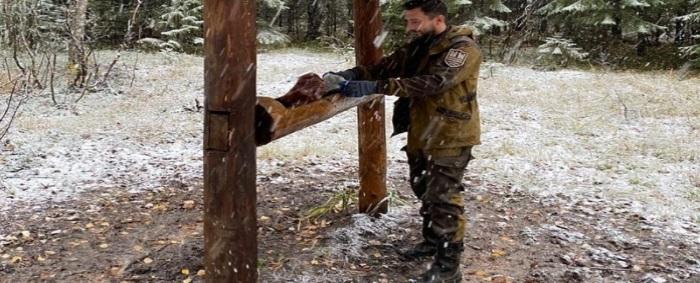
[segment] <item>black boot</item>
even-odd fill
[[[429,270],[422,274],[420,280],[417,282],[424,283],[458,283],[462,282],[462,276],[461,269],[459,265],[455,268],[446,268],[434,263]]]
[[[437,247],[433,244],[427,241],[424,241],[407,250],[399,252],[407,259],[411,260],[415,260],[430,256],[434,256],[437,252]]]
[[[423,205],[420,212],[423,218],[422,227],[422,235],[424,239],[422,242],[411,248],[400,252],[404,257],[410,260],[417,260],[425,257],[432,256],[436,255],[437,251],[437,244],[438,240],[431,228],[430,215]]]
[[[437,246],[437,253],[434,261],[429,270],[422,274],[419,282],[424,283],[455,283],[462,282],[461,263],[461,254],[464,248],[462,243],[451,243]]]

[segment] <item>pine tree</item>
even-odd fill
[[[511,13],[511,9],[504,4],[502,0],[452,0],[453,5],[460,11],[454,16],[458,18],[466,18],[465,24],[474,28],[477,34],[482,34],[494,31],[500,31],[504,29],[508,26],[507,22],[498,18],[497,15]]]
[[[160,33],[167,38],[167,43],[176,50],[182,49],[182,45],[189,46],[199,45],[203,44],[202,29],[203,25],[202,14],[203,5],[201,0],[172,0],[171,4],[166,7],[166,11],[161,17],[160,25],[167,30]]]
[[[550,21],[562,27],[566,26],[570,28],[579,27],[586,27],[596,29],[608,30],[615,38],[621,39],[625,36],[634,36],[650,34],[654,32],[665,30],[665,27],[658,25],[647,20],[644,13],[652,8],[659,7],[665,4],[660,0],[554,0],[539,10],[540,15],[548,17]]]
[[[696,68],[700,68],[700,33],[690,35],[692,42],[695,42],[696,44],[683,47],[680,48],[681,54],[684,58],[688,58],[690,64]],[[694,6],[694,10],[690,13],[674,19],[684,22],[691,28],[687,29],[693,31],[691,30],[700,31],[700,0],[694,0],[691,2]]]
[[[151,38],[144,38],[136,42],[169,51],[193,51],[195,47],[199,46],[203,44],[202,29],[203,25],[202,14],[203,5],[201,0],[171,0],[171,2],[163,7],[164,11],[155,27],[162,37],[161,39]]]
[[[288,9],[285,2],[282,0],[263,0],[262,2],[263,6],[261,10],[266,8],[274,11],[274,16],[268,21],[258,13],[258,20],[256,21],[257,31],[257,35],[256,37],[257,43],[263,46],[283,46],[289,44],[292,39],[278,28],[274,26],[283,11]]]
[[[538,52],[540,55],[537,59],[541,64],[548,65],[554,65],[567,66],[570,61],[580,61],[585,59],[588,55],[588,53],[582,51],[581,47],[577,47],[575,43],[569,39],[563,38],[558,36],[546,38],[545,43],[538,47]]]

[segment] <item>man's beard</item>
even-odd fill
[[[414,43],[412,42],[419,43],[424,43],[429,41],[435,36],[435,32],[434,29],[432,30],[426,31],[425,33],[421,34],[417,32],[407,32],[406,39],[406,43]]]

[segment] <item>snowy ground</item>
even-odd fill
[[[660,217],[699,217],[700,201],[700,78],[678,81],[672,73],[637,74],[570,71],[543,72],[521,67],[512,67],[486,63],[482,70],[479,92],[483,123],[483,143],[475,152],[477,159],[470,166],[470,176],[480,178],[482,183],[511,185],[515,188],[547,194],[598,194],[611,199],[627,199],[638,201],[639,208]],[[46,97],[37,97],[24,106],[21,115],[0,149],[0,204],[7,209],[14,200],[33,201],[70,199],[83,190],[101,187],[122,187],[139,190],[157,187],[168,181],[201,177],[201,113],[184,110],[195,106],[195,99],[203,100],[201,57],[180,55],[171,57],[158,54],[125,54],[118,65],[122,83],[130,82],[132,65],[138,61],[133,87],[121,86],[109,93],[91,93],[78,104],[67,103],[58,111]],[[292,160],[309,156],[347,160],[352,165],[356,157],[355,112],[349,111],[320,124],[259,149],[258,155],[261,160],[261,174],[266,174],[266,160]],[[351,66],[351,56],[295,50],[259,54],[258,93],[265,96],[279,96],[290,88],[297,77],[304,73],[343,69]],[[404,158],[399,149],[405,141],[405,136],[389,139],[389,154],[392,164]],[[114,53],[102,52],[100,57],[107,62],[114,57]],[[390,165],[390,175],[406,173]],[[387,109],[390,114],[393,98],[387,98]]]
[[[597,256],[599,248],[591,242],[603,234],[618,240],[618,228],[633,234],[637,221],[656,220],[647,229],[667,236],[657,241],[654,235],[639,235],[645,241],[622,239],[636,243],[665,243],[669,239],[690,245],[691,255],[700,243],[700,237],[693,223],[700,222],[700,77],[679,81],[673,73],[612,73],[563,70],[551,72],[487,63],[482,68],[479,92],[484,143],[476,148],[466,181],[471,184],[469,218],[476,231],[492,231],[499,242],[498,234],[509,230],[512,238],[532,229],[534,234],[554,235],[563,247],[576,247],[583,241],[590,245],[570,252]],[[32,98],[23,108],[6,140],[0,141],[0,219],[20,216],[12,212],[31,207],[31,219],[0,231],[0,254],[16,252],[2,247],[17,247],[18,231],[26,229],[24,222],[32,223],[47,203],[62,203],[50,209],[71,213],[70,203],[124,200],[125,210],[134,198],[123,194],[155,192],[154,199],[171,188],[185,188],[196,195],[202,184],[202,112],[193,111],[196,99],[203,102],[202,59],[197,56],[123,53],[111,89],[89,94],[77,104],[71,103],[78,95],[58,94],[62,105],[57,109],[46,96]],[[303,194],[309,185],[319,192],[317,204],[339,189],[356,188],[357,140],[355,111],[348,111],[324,122],[257,149],[261,202],[269,192],[273,208],[262,205],[259,215],[277,215],[292,222],[303,212],[293,193]],[[382,252],[379,241],[402,243],[413,241],[405,227],[417,227],[414,204],[398,208],[381,221],[373,222],[360,216],[335,221],[339,228],[325,234],[327,253],[354,256],[370,245]],[[307,72],[320,73],[352,67],[352,56],[299,50],[282,50],[258,55],[258,93],[263,96],[278,96],[290,89],[297,77]],[[405,155],[400,151],[406,136],[389,138],[389,188],[407,197]],[[325,270],[286,265],[277,272],[272,266],[266,278],[276,282],[318,282]],[[300,237],[285,227],[260,236],[279,246]],[[197,213],[181,219],[172,214],[162,221],[197,231]],[[546,217],[533,223],[524,222],[507,229],[502,224],[517,216],[520,211],[529,218]],[[169,208],[178,208],[181,198],[197,198],[173,193],[161,202],[172,202]],[[337,275],[341,278],[370,267],[352,264]],[[280,193],[291,198],[290,207],[275,211]],[[494,241],[471,233],[474,244],[487,246]],[[667,268],[665,272],[681,279],[690,272]],[[569,225],[568,229],[588,234],[572,239],[561,223]],[[619,215],[620,210],[638,215],[640,220],[630,220]],[[157,202],[150,200],[151,207],[140,205],[134,209],[160,210]],[[101,61],[110,62],[116,53],[100,52]],[[513,251],[513,258],[524,258],[528,249],[520,249],[522,256]],[[394,99],[388,96],[386,106],[390,115]],[[700,273],[700,265],[694,260],[692,274]],[[187,242],[193,247],[200,247],[201,239]],[[511,274],[527,273],[514,265]],[[572,274],[565,274],[545,282],[555,282]],[[90,191],[115,192],[108,194],[91,195]],[[537,205],[531,210],[516,205]],[[200,253],[187,254],[198,261]],[[118,248],[112,254],[125,256]],[[181,224],[184,218],[196,223]],[[145,235],[156,235],[156,228]],[[628,258],[649,256],[643,253]],[[489,263],[490,249],[484,260]]]

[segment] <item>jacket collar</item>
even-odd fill
[[[453,44],[453,39],[457,37],[463,36],[473,38],[473,32],[471,28],[462,26],[449,26],[446,30],[438,36],[436,40],[429,50],[429,54],[433,55],[441,53],[450,48]]]

